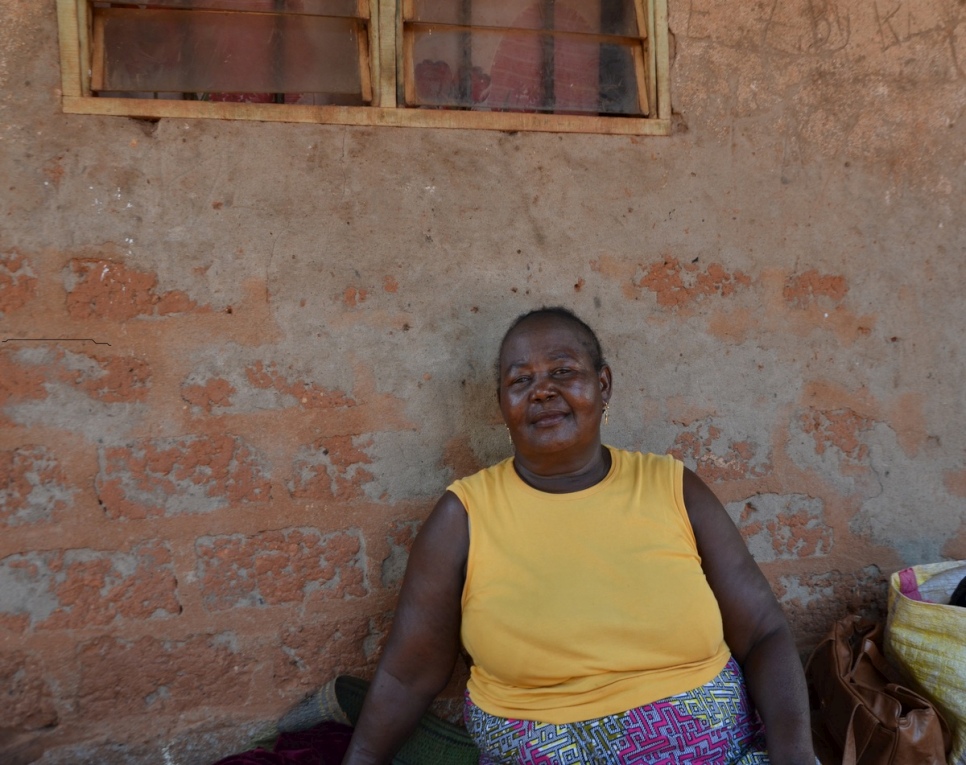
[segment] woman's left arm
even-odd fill
[[[770,586],[749,552],[740,534],[721,503],[710,489],[696,474],[685,468],[683,489],[686,508],[695,536],[705,575],[719,604],[723,621],[725,639],[733,655],[743,669],[750,695],[764,723],[771,765],[812,765],[816,762],[811,736],[808,696],[803,670],[790,629]]]

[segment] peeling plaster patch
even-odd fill
[[[51,687],[45,677],[46,673],[41,663],[35,656],[19,651],[8,653],[0,653],[0,688],[3,694],[4,710],[3,728],[7,731],[20,729],[29,731],[55,727],[58,723],[58,716]]]
[[[848,408],[825,410],[810,407],[797,413],[790,424],[787,451],[792,460],[799,468],[821,474],[823,479],[846,491],[851,490],[856,479],[868,477],[869,472],[868,459],[870,451],[868,436],[876,425],[874,421]]]
[[[833,542],[833,530],[824,522],[824,503],[819,499],[797,494],[788,495],[760,494],[741,502],[729,503],[727,509],[746,541],[752,555],[758,562],[823,557],[829,555]]]
[[[716,424],[711,417],[690,424],[686,430],[678,434],[669,452],[680,460],[691,463],[694,469],[704,480],[713,482],[753,478],[765,475],[771,471],[771,464],[766,451],[750,439],[737,440],[728,438],[723,427]]]
[[[190,404],[201,409],[210,414],[217,409],[229,409],[232,405],[232,396],[238,391],[233,385],[223,378],[213,378],[194,382],[199,378],[193,375],[187,378],[182,386],[181,391],[182,398]]]
[[[151,383],[151,372],[145,361],[133,356],[104,356],[97,353],[73,353],[54,346],[39,346],[12,351],[0,350],[0,411],[9,421],[26,426],[54,427],[82,433],[90,440],[120,436],[138,423]]]
[[[358,405],[357,401],[343,390],[322,383],[320,378],[331,377],[330,373],[264,359],[265,349],[243,348],[233,344],[225,348],[219,348],[214,357],[201,360],[181,384],[181,397],[194,408],[195,414],[205,413],[224,414],[295,408],[309,410],[347,409]]]
[[[371,657],[366,654],[365,645],[370,642],[382,645],[388,631],[390,620],[388,615],[375,619],[362,614],[348,619],[334,620],[330,618],[313,621],[300,620],[295,624],[286,625],[280,631],[280,650],[273,663],[273,686],[296,695],[304,695],[323,686],[337,674],[357,674],[362,677],[371,675],[373,669]]]
[[[210,709],[212,698],[234,699],[240,705],[248,702],[252,675],[258,663],[254,658],[232,650],[216,635],[194,635],[180,641],[147,636],[130,641],[111,636],[101,636],[77,646],[75,660],[80,670],[78,694],[85,719],[108,719],[131,706],[133,699],[141,700],[143,712],[155,714],[176,711],[182,714],[193,708]],[[159,694],[159,688],[167,689]]]
[[[71,507],[76,489],[68,485],[58,462],[52,453],[43,446],[27,445],[11,451],[0,452],[0,525],[14,526],[51,521],[64,510]]]
[[[56,346],[36,346],[0,352],[0,370],[4,378],[0,385],[0,405],[8,405],[26,399],[42,400],[57,392],[70,393],[81,392],[95,400],[110,403],[141,402],[146,398],[152,373],[146,362],[135,356],[107,356],[95,353],[71,352]]]
[[[802,607],[807,608],[814,603],[832,599],[835,593],[832,578],[817,578],[805,584],[800,576],[792,575],[779,577],[779,603],[794,602]]]
[[[367,467],[373,462],[365,450],[371,445],[370,437],[333,436],[320,439],[313,444],[301,447],[296,453],[293,463],[293,477],[287,484],[290,495],[298,498],[352,500],[363,497],[364,486],[373,478]]]
[[[0,626],[14,633],[23,632],[38,623],[44,622],[58,608],[59,603],[51,585],[50,576],[50,564],[53,554],[47,553],[27,553],[13,555],[0,560]]]
[[[138,317],[146,317],[191,312],[207,312],[211,308],[199,306],[181,291],[157,292],[157,275],[132,270],[124,264],[102,259],[72,259],[65,274],[64,283],[68,293],[67,298],[68,312],[73,319],[101,318],[122,321]]]
[[[740,271],[728,272],[720,264],[712,263],[703,269],[698,263],[683,263],[677,259],[668,257],[659,263],[653,263],[645,268],[643,275],[633,281],[636,288],[649,290],[655,294],[659,306],[677,310],[687,310],[704,300],[714,297],[726,298],[734,295],[737,289],[750,287],[752,278]]]
[[[239,437],[226,434],[221,436],[189,436],[165,439],[147,439],[124,445],[99,449],[100,470],[95,483],[99,500],[108,517],[134,519],[214,512],[232,504],[270,500],[269,470],[265,458]]]
[[[381,564],[381,578],[383,587],[391,589],[399,586],[402,581],[412,546],[421,525],[421,521],[396,521],[386,536],[390,551]]]
[[[124,438],[140,423],[146,411],[146,404],[106,404],[92,401],[78,392],[58,390],[47,397],[44,401],[24,403],[4,409],[11,422],[28,427],[56,428],[81,434],[89,441],[94,442]]]
[[[356,404],[340,392],[328,391],[313,383],[302,380],[292,380],[286,373],[279,370],[278,365],[270,363],[266,366],[259,360],[244,370],[250,385],[259,390],[267,390],[277,394],[279,400],[288,406],[296,405],[306,408],[343,408]]]
[[[267,531],[248,537],[238,534],[201,537],[196,541],[197,573],[206,610],[221,611],[241,607],[258,607],[288,604],[303,604],[311,598],[348,599],[365,596],[369,591],[365,570],[365,554],[361,533],[355,529],[323,534],[316,528],[292,528],[276,531]]]
[[[0,318],[23,307],[36,295],[37,277],[28,259],[15,250],[0,254]]]
[[[813,269],[800,274],[789,276],[786,280],[783,290],[783,297],[788,304],[796,308],[805,308],[816,303],[828,308],[836,308],[840,306],[848,291],[848,286],[844,276],[838,275],[822,274]]]
[[[874,422],[850,409],[843,408],[827,411],[811,410],[800,415],[799,422],[801,429],[813,438],[815,445],[815,454],[822,455],[828,450],[837,454],[841,462],[857,467],[866,463],[869,452],[868,445],[863,443],[862,436],[873,428]]]
[[[22,629],[32,628],[57,630],[109,625],[119,618],[150,619],[180,614],[170,548],[164,542],[144,542],[127,553],[98,551],[84,549],[35,552],[16,554],[0,560],[0,624],[19,622]]]

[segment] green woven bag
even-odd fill
[[[276,724],[258,733],[252,740],[251,745],[271,749],[279,733],[305,730],[328,720],[354,726],[358,719],[369,684],[366,680],[342,674],[321,689],[305,699],[284,715]],[[428,713],[422,717],[416,730],[394,757],[392,765],[478,765],[479,751],[465,730]]]

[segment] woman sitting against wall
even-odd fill
[[[692,763],[814,765],[806,687],[792,635],[771,590],[719,500],[697,476],[672,457],[632,452],[602,445],[600,431],[612,392],[612,376],[594,331],[568,310],[550,307],[525,314],[512,323],[498,351],[498,402],[514,448],[513,457],[452,484],[437,504],[414,544],[390,637],[380,661],[343,765],[389,763],[435,696],[447,685],[462,644],[472,660],[463,716],[481,751],[480,763]]]

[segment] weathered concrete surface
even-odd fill
[[[966,5],[960,0],[670,1],[676,130],[670,139],[649,139],[86,117],[61,114],[54,3],[8,0],[0,32],[0,365],[0,758],[5,762],[206,763],[239,747],[256,722],[272,718],[338,672],[368,672],[382,644],[413,532],[450,479],[507,454],[490,377],[496,340],[514,314],[544,302],[570,304],[598,327],[617,380],[606,439],[617,445],[676,453],[712,482],[747,537],[794,625],[804,651],[844,612],[881,610],[888,573],[907,563],[966,557],[966,407],[962,294],[966,281]]]

